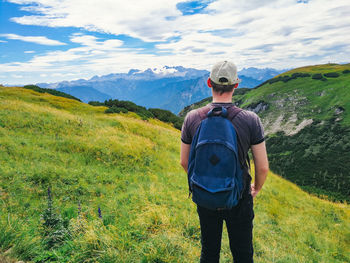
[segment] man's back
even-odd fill
[[[243,162],[247,159],[248,152],[251,146],[258,144],[264,141],[264,130],[259,118],[255,113],[250,111],[242,110],[232,120],[233,125],[236,130],[239,142],[239,149],[238,153],[240,158]],[[215,107],[223,107],[227,108],[229,115],[234,111],[235,106],[231,103],[211,103],[199,109],[193,110],[187,114],[182,128],[182,132],[181,139],[183,143],[187,144],[191,144],[194,136],[198,127],[203,119],[205,119],[208,112]],[[246,185],[250,186],[251,178],[248,169],[248,167],[245,162],[244,171],[244,177],[246,180]],[[245,193],[246,195],[249,191],[249,187],[247,187]]]

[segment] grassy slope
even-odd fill
[[[310,118],[320,120],[328,119],[334,116],[336,106],[342,106],[345,110],[342,114],[342,119],[341,124],[350,126],[350,95],[350,74],[342,74],[343,70],[350,69],[350,64],[343,65],[331,64],[325,64],[327,65],[311,66],[294,69],[278,76],[290,75],[294,73],[318,73],[337,72],[341,75],[337,78],[327,78],[327,81],[314,80],[310,77],[300,78],[286,82],[281,81],[270,84],[266,84],[259,88],[247,93],[243,98],[243,102],[242,107],[261,101],[269,103],[270,107],[267,111],[262,113],[262,118],[266,117],[270,114],[279,114],[282,110],[286,120],[292,113],[297,113],[299,121],[305,118]]]
[[[179,166],[179,131],[156,120],[142,121],[134,115],[103,115],[104,107],[94,107],[76,101],[18,88],[0,88],[0,250],[18,259],[38,261],[49,254],[61,262],[197,262],[200,253],[199,224],[193,203],[187,199],[186,176]],[[350,260],[348,248],[350,241],[350,213],[348,205],[327,202],[307,194],[291,183],[274,174],[270,173],[264,189],[255,201],[254,244],[257,262],[346,262]],[[71,236],[63,245],[52,252],[45,251],[40,238],[40,215],[47,205],[46,194],[48,185],[52,186],[54,205],[70,225]],[[228,240],[224,236],[222,262],[230,262]],[[77,202],[81,202],[82,212],[78,217]],[[97,210],[100,205],[103,219],[99,219]]]

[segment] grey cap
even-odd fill
[[[237,68],[235,64],[231,62],[227,61],[220,61],[213,66],[210,75],[210,79],[215,83],[221,85],[233,85],[241,82],[241,79],[238,79],[237,72]]]

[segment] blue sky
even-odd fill
[[[132,0],[128,1],[110,0],[59,0],[0,0],[0,84],[24,84],[70,80],[120,72],[127,72],[132,68],[142,69],[177,65],[209,70],[212,64],[221,59],[228,59],[234,61],[240,70],[244,67],[259,67],[288,68],[332,62],[337,63],[350,63],[350,21],[348,17],[350,13],[350,4],[348,0],[274,0],[207,0],[203,1],[155,0]]]

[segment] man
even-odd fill
[[[262,125],[258,116],[253,112],[242,110],[231,120],[236,130],[239,143],[239,150],[238,152],[240,159],[244,160],[243,171],[243,178],[245,181],[245,187],[242,197],[236,206],[231,209],[226,209],[210,210],[197,205],[197,211],[199,216],[201,232],[201,242],[202,246],[200,262],[208,262],[212,263],[219,262],[221,244],[223,221],[225,221],[229,237],[230,247],[235,263],[249,263],[253,262],[253,255],[252,234],[254,213],[253,208],[253,199],[260,191],[265,181],[268,171],[268,163],[264,137],[264,133]],[[213,102],[199,109],[193,110],[187,114],[181,132],[181,164],[187,173],[190,150],[192,140],[201,121],[206,118],[206,113],[215,107],[222,106],[226,108],[229,114],[234,111],[235,107],[232,102],[232,96],[240,81],[237,76],[237,67],[232,63],[227,61],[223,61],[215,64],[212,69],[208,81],[208,85],[212,90]],[[255,179],[252,185],[247,162],[248,150],[251,149],[255,168]]]

